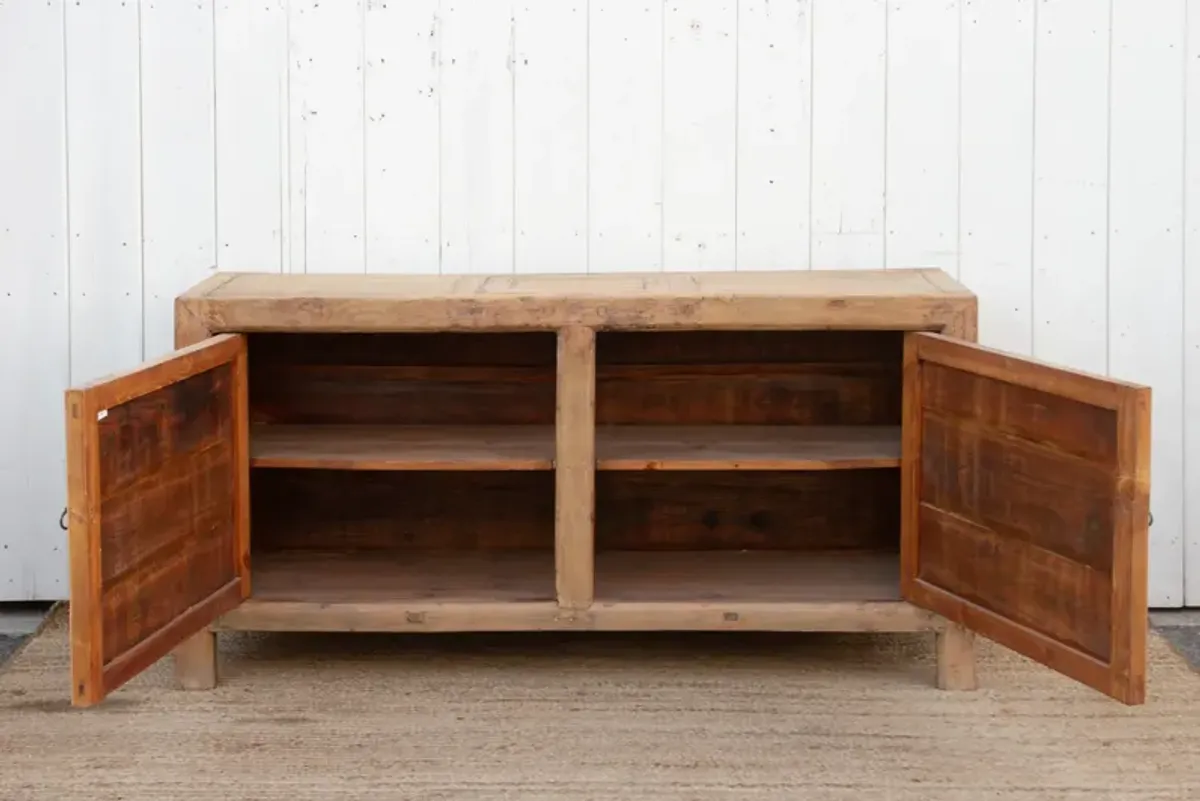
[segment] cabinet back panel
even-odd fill
[[[252,551],[257,552],[285,550],[467,550],[554,549],[554,477],[552,472],[393,472],[271,469],[251,471]]]
[[[899,470],[892,469],[809,472],[775,471],[696,472],[692,471],[601,472],[596,475],[596,546],[598,550],[694,550],[719,549],[824,550],[848,549],[897,550],[899,546]]]
[[[597,344],[597,421],[603,424],[698,424],[897,425],[900,421],[903,333],[887,331],[685,331],[681,332],[600,332]]]
[[[251,420],[255,423],[308,424],[409,424],[413,425],[504,424],[550,424],[554,423],[556,338],[554,332],[508,333],[254,334],[249,337],[249,361]]]

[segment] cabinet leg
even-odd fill
[[[217,677],[216,648],[216,633],[208,630],[203,630],[180,645],[173,651],[176,678],[181,688],[191,690],[206,690],[216,687]]]
[[[944,630],[937,632],[936,639],[937,686],[944,690],[963,691],[977,689],[974,640],[973,632],[957,624],[949,623]]]

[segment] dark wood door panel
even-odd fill
[[[902,447],[902,590],[906,598],[1127,703],[1144,701],[1149,470],[1149,389],[1064,370],[937,335],[909,334],[905,345]]]
[[[241,336],[225,335],[186,348],[163,360],[67,393],[73,699],[79,706],[95,703],[248,595],[248,463],[245,342]]]

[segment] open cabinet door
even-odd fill
[[[1150,391],[1145,388],[1061,369],[937,335],[907,334],[904,361],[902,476],[902,595],[909,600],[1130,705],[1144,702],[1146,654]]]
[[[245,339],[239,335],[221,335],[179,351],[162,360],[66,393],[70,575],[70,630],[73,703],[79,707],[94,704],[248,596],[248,431]]]

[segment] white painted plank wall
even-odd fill
[[[518,0],[443,0],[440,7],[441,39],[439,56],[441,72],[440,123],[441,127],[440,170],[441,270],[454,273],[505,273],[514,271],[514,92],[513,81],[514,35],[513,3]]]
[[[1181,296],[1184,306],[1183,348],[1184,414],[1182,435],[1184,451],[1184,523],[1182,530],[1184,555],[1182,562],[1185,584],[1184,598],[1188,606],[1200,606],[1200,310],[1200,176],[1200,43],[1200,0],[1187,0],[1185,35],[1185,73],[1184,82],[1186,93],[1184,153],[1184,290]],[[1177,429],[1167,429],[1177,437],[1182,433]]]
[[[736,219],[737,223],[736,264],[743,269],[806,269],[810,267],[810,216],[812,100],[812,0],[784,3],[767,0],[744,0],[738,5],[737,42]]]
[[[70,293],[66,175],[66,122],[63,0],[0,3],[0,344],[0,375],[4,376],[0,397],[0,599],[61,598],[66,592],[66,536],[57,523],[65,498],[65,446],[62,390],[70,380]]]
[[[1200,502],[1200,424],[1200,0],[564,0],[290,0],[165,2],[6,0],[0,6],[0,250],[0,366],[9,380],[0,399],[0,601],[65,596],[64,535],[57,527],[64,497],[61,390],[169,349],[173,294],[213,270],[448,273],[460,272],[870,268],[936,264],[980,293],[982,341],[1050,361],[1148,383],[1154,386],[1152,603],[1200,605]]]
[[[180,4],[166,0],[142,0],[140,11],[141,67],[142,261],[158,268],[142,271],[143,358],[158,358],[174,348],[174,297],[209,275],[216,261],[214,41],[212,0],[195,0]]]
[[[586,0],[518,0],[513,11],[513,163],[514,259],[516,272],[546,273],[586,271],[588,260],[588,155],[588,9]]]
[[[1183,458],[1183,273],[1184,164],[1183,159],[1185,52],[1185,0],[1113,0],[1109,116],[1110,133],[1108,278],[1109,298],[1108,341],[1108,372],[1153,387],[1152,502],[1154,517],[1150,570],[1158,586],[1181,588],[1183,584]]]
[[[370,273],[438,273],[440,266],[440,140],[439,131],[440,87],[439,48],[441,32],[437,0],[398,2],[390,0],[369,0],[366,15],[365,68],[366,271]]]
[[[1034,81],[1035,3],[1041,0],[993,0],[965,4],[962,8],[959,92],[960,137],[958,143],[958,278],[986,300],[979,309],[980,339],[998,347],[1029,355],[1032,350],[1032,293],[1034,162]]]
[[[887,11],[884,0],[814,0],[812,12],[811,40],[812,60],[812,96],[810,216],[811,243],[809,262],[813,269],[876,269],[884,267],[886,165]]]
[[[590,272],[655,271],[663,268],[663,64],[664,1],[660,0],[589,0],[588,141],[588,268]]]
[[[215,0],[214,15],[215,215],[216,261],[222,269],[247,272],[281,272],[289,256],[287,239],[289,198],[288,133],[289,108],[287,0],[259,0],[250,4],[240,0]]]

